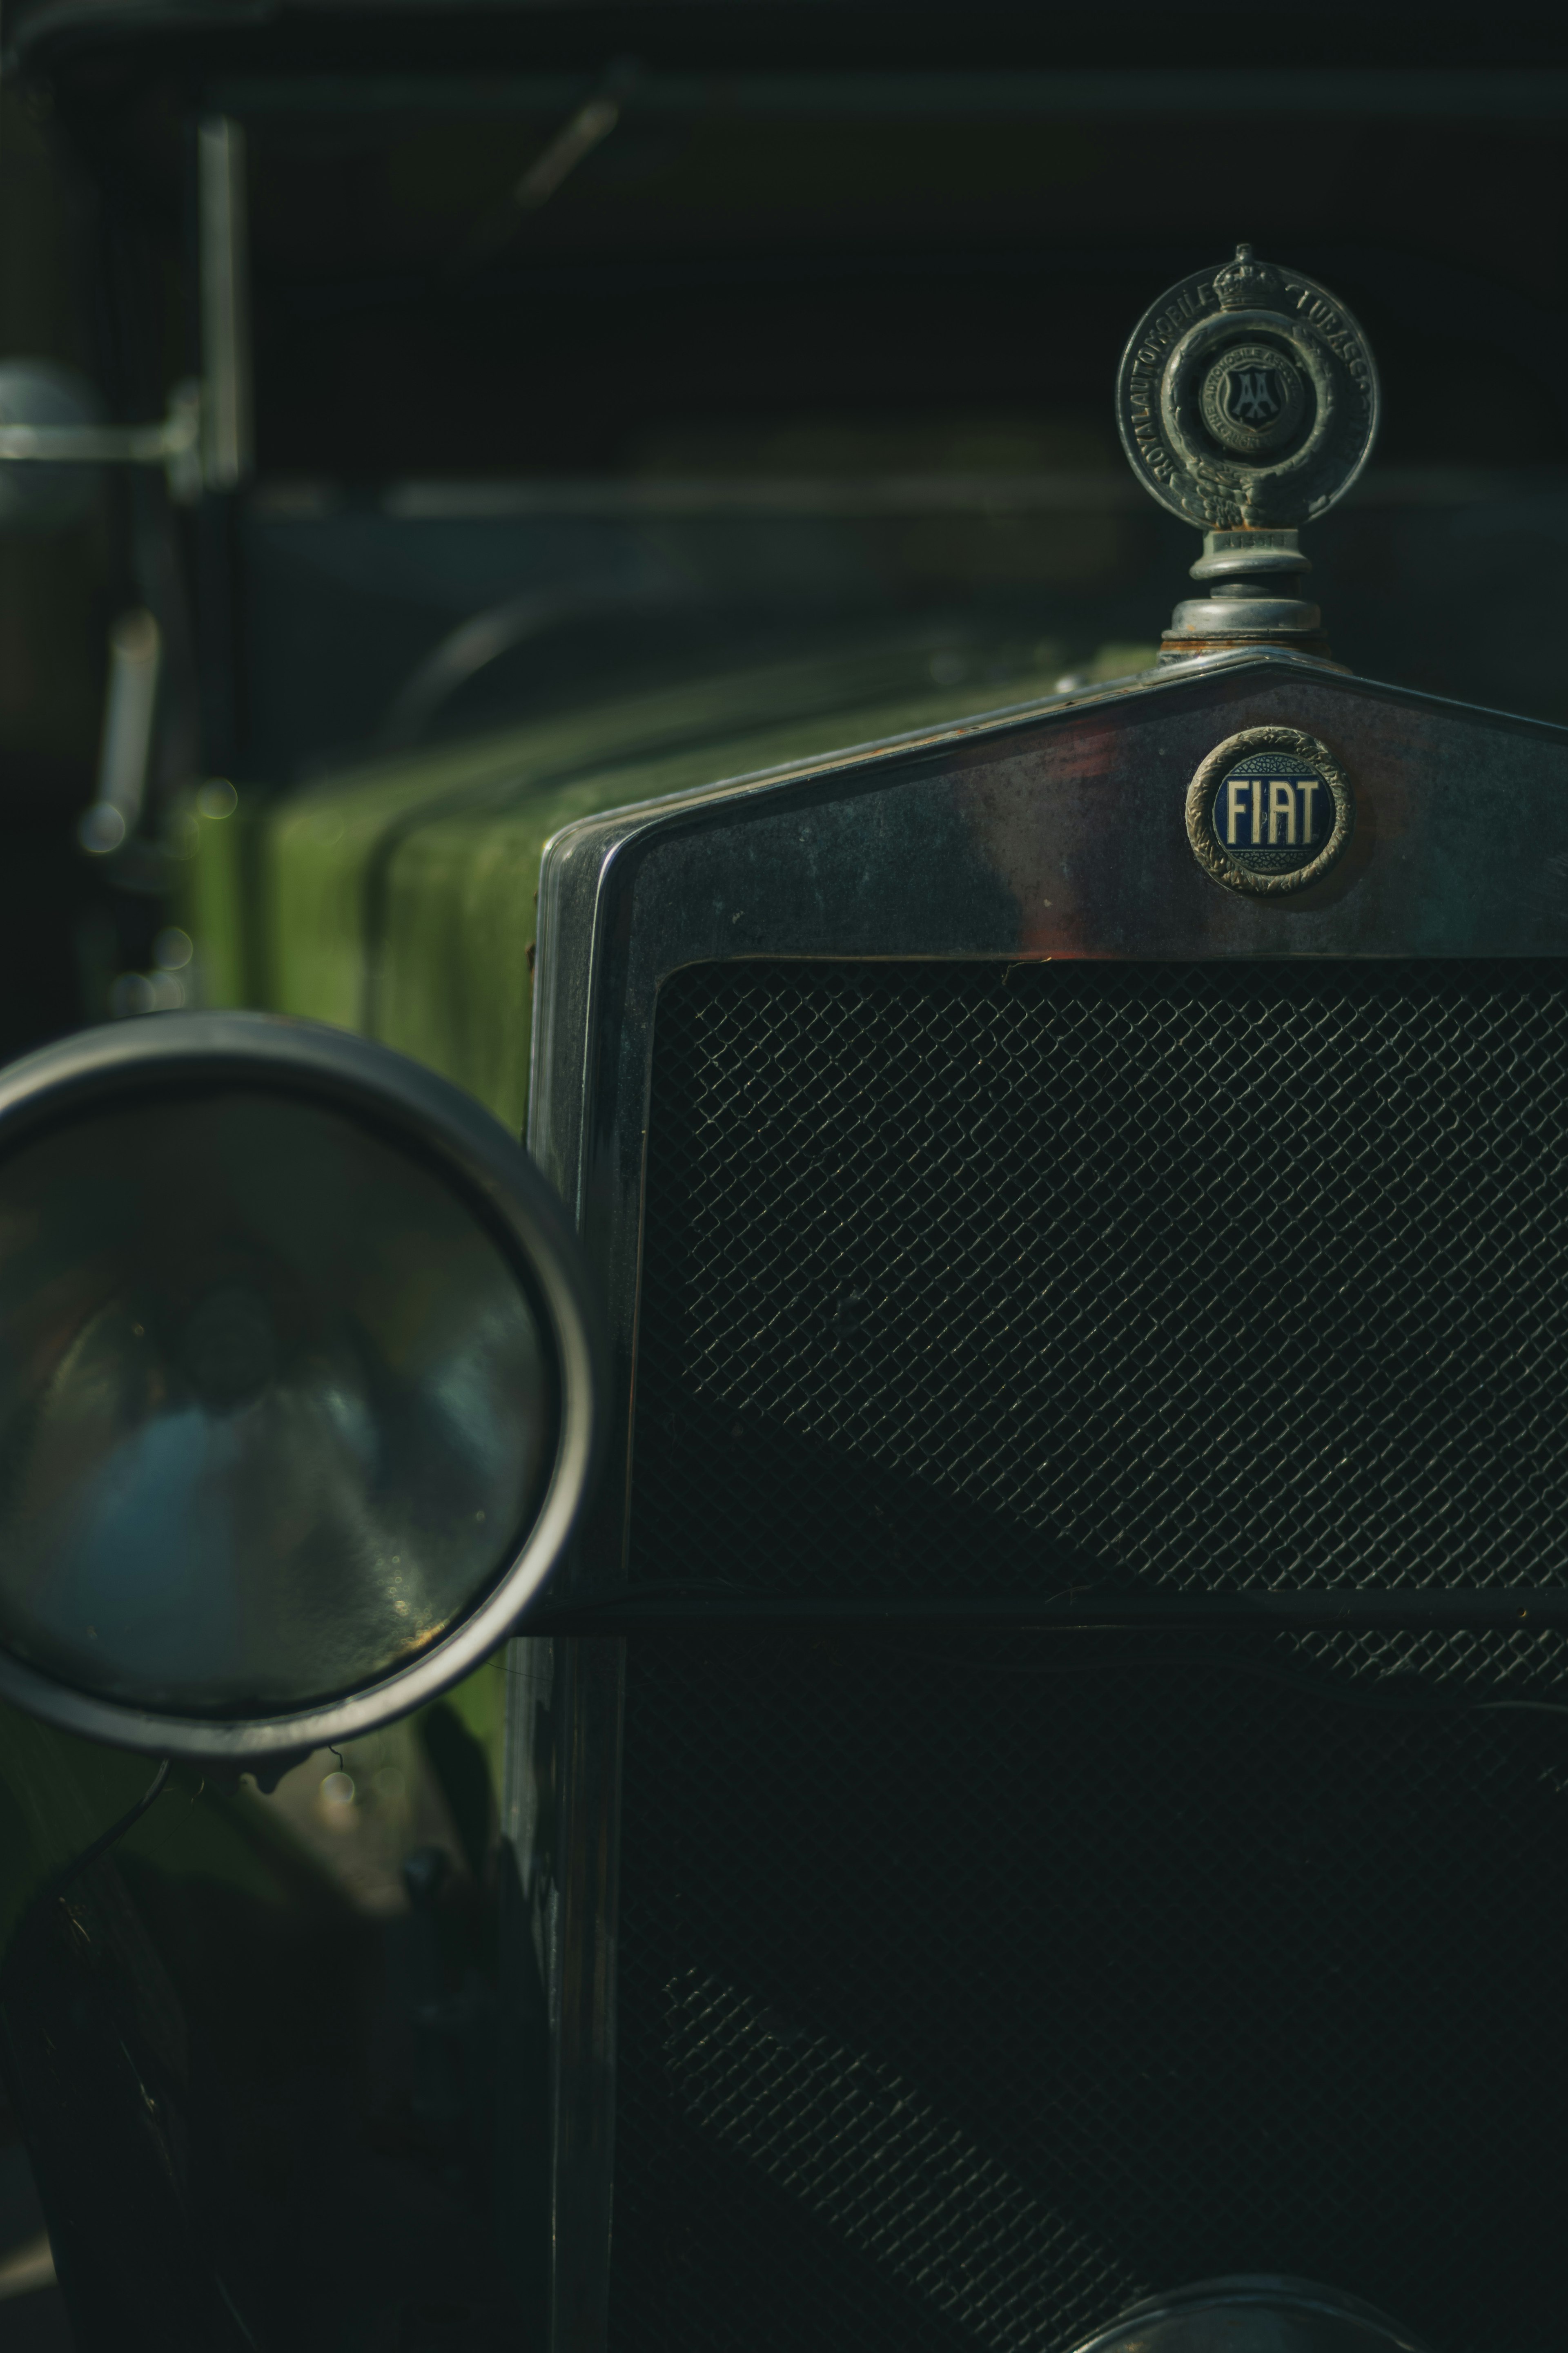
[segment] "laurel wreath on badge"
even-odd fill
[[[1129,459],[1145,488],[1168,510],[1205,529],[1296,528],[1331,508],[1362,471],[1375,438],[1380,405],[1377,373],[1363,334],[1346,307],[1313,279],[1259,260],[1242,244],[1234,260],[1215,270],[1194,273],[1160,297],[1141,320],[1123,353],[1117,386],[1117,424]]]
[[[1309,733],[1281,725],[1245,729],[1216,745],[1199,766],[1187,790],[1185,828],[1194,854],[1214,880],[1227,889],[1250,894],[1277,895],[1310,888],[1335,863],[1349,841],[1355,814],[1349,777],[1325,744]]]

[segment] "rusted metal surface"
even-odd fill
[[[1325,634],[1304,638],[1286,633],[1239,632],[1199,638],[1179,637],[1167,633],[1160,640],[1163,660],[1226,654],[1237,654],[1274,648],[1295,652],[1321,662],[1333,661],[1329,640]]]

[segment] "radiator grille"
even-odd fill
[[[1291,1636],[1226,1633],[639,1637],[628,1644],[618,1948],[616,2162],[611,2300],[614,2353],[1050,2353],[1140,2293],[1237,2270],[1316,2275],[1386,2307],[1448,2353],[1543,2353],[1558,2336],[1568,2034],[1556,1989],[1568,1895],[1568,1715],[1494,1704],[1562,1691],[1563,1641],[1523,1630]],[[794,965],[694,968],[660,998],[650,1122],[632,1518],[633,1575],[805,1592],[1043,1592],[1081,1578],[1134,1588],[1568,1582],[1563,1163],[1568,1002],[1560,966],[1516,964],[990,966]]]
[[[736,965],[691,967],[666,986],[658,1013],[648,1166],[632,1546],[636,1577],[715,1577],[789,1591],[1048,1590],[1058,1581],[1176,1588],[1568,1582],[1568,989],[1558,964],[1289,962],[1242,965]]]
[[[1447,2353],[1547,2353],[1561,2330],[1561,2219],[1568,2189],[1568,2021],[1558,1992],[1568,1887],[1568,1720],[1550,1715],[1352,1704],[1252,1677],[1237,1648],[1215,1665],[1139,1638],[1052,1634],[955,1647],[641,1637],[628,1645],[612,2321],[614,2352],[1047,2353],[1140,2291],[1247,2269],[1318,2276],[1383,2305]]]

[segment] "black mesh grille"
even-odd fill
[[[1561,2221],[1568,2184],[1568,2020],[1558,1989],[1568,1900],[1568,1720],[1541,1713],[1407,1709],[1318,1697],[1135,1638],[1053,1634],[957,1648],[639,1638],[628,1646],[612,2342],[617,2353],[1057,2348],[1140,2291],[1247,2269],[1318,2276],[1383,2305],[1450,2353],[1545,2353],[1561,2330]]]
[[[695,966],[666,987],[658,1014],[647,1183],[632,1556],[637,1577],[719,1577],[794,1591],[1038,1590],[1055,1579],[1162,1587],[1546,1583],[1568,1580],[1567,989],[1560,965],[1286,963],[1242,965],[752,965]]]
[[[1568,1716],[1490,1703],[1560,1690],[1563,1641],[1520,1631],[1321,1635],[1049,1633],[866,1640],[638,1636],[627,1646],[612,2334],[616,2351],[1046,2353],[1143,2291],[1247,2269],[1321,2277],[1391,2309],[1449,2353],[1543,2353],[1560,2333],[1558,2226],[1568,2188],[1568,2031],[1557,1990],[1568,1896]],[[1568,1581],[1563,1160],[1568,998],[1556,965],[991,966],[793,965],[697,968],[660,999],[650,1130],[633,1513],[634,1574],[805,1592],[1043,1591],[1078,1578],[1157,1588]]]

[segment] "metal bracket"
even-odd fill
[[[1310,1629],[1479,1628],[1531,1629],[1568,1624],[1568,1588],[1523,1586],[1479,1588],[1253,1588],[1157,1594],[1079,1586],[1042,1596],[796,1596],[651,1581],[587,1603],[542,1603],[518,1630],[528,1634],[629,1634],[640,1631],[791,1629],[805,1631],[884,1630],[919,1625],[985,1627],[1169,1628],[1221,1622]]]
[[[157,465],[164,470],[174,501],[192,504],[205,492],[232,491],[247,479],[252,464],[245,133],[242,126],[225,115],[203,121],[197,135],[198,233],[203,376],[179,383],[170,394],[167,413],[159,424],[126,425],[0,423],[0,463]]]
[[[156,465],[165,469],[172,496],[182,504],[194,501],[206,486],[203,459],[203,385],[192,379],[174,388],[165,419],[156,424],[50,427],[0,423],[0,462]]]

